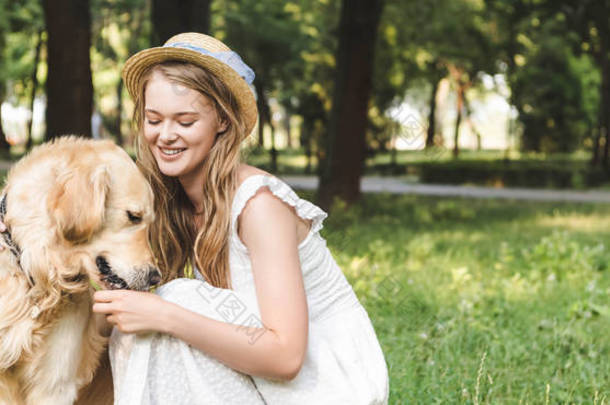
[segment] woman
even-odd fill
[[[298,197],[285,183],[261,170],[240,163],[240,145],[255,125],[257,114],[255,98],[249,86],[255,76],[251,69],[223,43],[204,34],[184,33],[169,39],[163,47],[146,49],[128,59],[122,74],[135,103],[134,120],[137,130],[138,163],[152,185],[155,195],[156,217],[150,232],[150,242],[164,275],[165,284],[154,293],[118,290],[96,292],[93,309],[115,327],[110,341],[116,403],[135,404],[222,404],[380,404],[387,403],[388,389],[387,368],[370,320],[330,253],[319,233],[326,215],[320,208]],[[187,279],[189,268],[196,279]]]

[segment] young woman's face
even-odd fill
[[[181,181],[197,179],[201,173],[204,161],[214,143],[217,134],[226,129],[226,124],[221,122],[210,99],[194,90],[170,81],[160,72],[154,71],[145,89],[145,104],[143,134],[155,158],[161,172],[167,176],[178,177]]]

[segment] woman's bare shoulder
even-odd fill
[[[271,174],[263,170],[256,167],[245,164],[241,164],[237,170],[237,174],[238,186],[249,177],[256,175],[266,175],[271,176]]]

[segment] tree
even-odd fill
[[[280,97],[287,110],[301,116],[300,135],[299,140],[307,158],[306,173],[314,173],[314,155],[319,163],[315,171],[319,174],[322,168],[321,164],[326,154],[324,141],[328,128],[329,117],[335,84],[336,52],[338,40],[336,30],[338,26],[341,3],[336,0],[319,0],[313,2],[309,0],[300,0],[293,8],[294,18],[304,36],[304,48],[292,63],[291,78],[280,90]]]
[[[8,16],[6,12],[3,12],[0,16],[0,56],[4,56],[5,44],[5,37],[9,27]],[[6,97],[6,67],[4,64],[5,58],[0,58],[0,108]],[[1,107],[0,110],[0,150],[5,151],[9,151],[10,145],[7,140],[2,125],[2,120]],[[7,10],[6,0],[0,0],[0,9]]]
[[[574,57],[564,37],[558,34],[563,30],[563,24],[555,18],[544,21],[538,32],[536,46],[531,52],[524,54],[527,62],[515,73],[512,86],[518,96],[514,100],[521,106],[520,119],[524,125],[521,146],[523,150],[549,153],[556,152],[572,152],[581,142],[590,126],[589,121],[595,120],[584,107],[584,93],[591,89],[584,89],[580,79],[586,75],[586,65]],[[589,71],[593,68],[588,64]]]
[[[496,68],[497,53],[493,44],[491,25],[483,17],[484,8],[480,1],[472,0],[433,0],[426,2],[394,2],[387,4],[382,21],[382,37],[386,40],[381,42],[378,57],[385,56],[385,61],[378,60],[374,97],[377,107],[384,111],[390,102],[395,105],[399,105],[405,100],[405,91],[416,89],[416,97],[420,103],[424,98],[428,107],[428,123],[427,128],[422,127],[420,132],[422,139],[410,139],[410,143],[419,142],[428,149],[435,146],[437,111],[436,107],[437,93],[441,80],[449,77],[456,94],[456,121],[454,133],[454,156],[458,156],[460,127],[464,116],[468,111],[468,90],[478,85],[481,72],[494,73]]]
[[[436,126],[436,94],[441,80],[448,75],[446,64],[440,57],[446,55],[441,47],[442,41],[447,41],[447,37],[442,31],[445,26],[443,11],[446,7],[443,0],[436,0],[427,2],[389,2],[384,8],[380,30],[381,36],[376,53],[374,89],[374,103],[381,113],[393,106],[397,106],[404,102],[407,91],[415,88],[418,98],[425,98],[424,94],[428,95],[428,123],[425,139],[408,139],[412,143],[420,143],[427,148],[434,146],[434,138],[437,133]],[[400,132],[401,122],[386,122],[386,125],[394,125],[393,133]]]
[[[606,170],[610,170],[610,0],[585,0],[577,2],[566,0],[553,2],[547,0],[542,3],[543,9],[548,12],[559,11],[564,15],[567,27],[577,34],[579,38],[577,51],[584,52],[590,55],[600,72],[601,78],[598,89],[599,93],[599,103],[597,129],[594,139],[591,162],[595,166],[601,163]],[[602,140],[604,140],[602,149]]]
[[[468,91],[479,83],[480,73],[485,72],[491,74],[495,73],[497,55],[491,39],[489,25],[482,17],[483,9],[480,2],[469,0],[445,2],[440,10],[436,10],[441,25],[435,37],[437,41],[431,45],[437,59],[446,66],[456,94],[456,123],[455,121],[453,155],[456,159],[459,154],[459,145],[460,125],[466,110]]]
[[[46,84],[47,98],[46,123],[46,140],[65,134],[75,134],[90,137],[93,94],[90,63],[90,21],[89,0],[43,0],[43,7],[48,36],[47,44],[48,54],[48,72]]]
[[[176,1],[168,0],[152,0],[152,15],[153,29],[151,43],[156,46],[162,44],[171,37],[179,33],[186,32],[193,32],[208,33],[210,28],[210,8],[211,0],[180,0]]]
[[[31,84],[30,102],[29,109],[31,113],[27,125],[26,146],[26,150],[30,150],[33,145],[33,125],[34,107],[38,85],[38,69],[40,61],[42,45],[44,41],[43,37],[44,33],[44,28],[39,28],[36,36],[37,38],[34,54],[34,61],[30,78]]]
[[[38,1],[31,0],[1,0],[4,4],[0,6],[4,11],[1,18],[5,25],[0,30],[0,41],[6,45],[2,51],[2,60],[0,64],[0,76],[4,77],[0,86],[4,86],[5,96],[10,96],[11,103],[18,104],[27,104],[32,113],[34,102],[38,88],[38,79],[37,75],[39,64],[42,64],[44,47],[42,45],[44,34],[44,22],[42,8]],[[30,113],[26,127],[26,148],[31,147],[32,117]],[[7,83],[11,87],[6,87]]]
[[[593,140],[592,163],[597,164],[601,152],[606,156],[607,151],[599,149],[607,132],[608,114],[602,111],[610,111],[610,71],[604,85],[604,65],[610,57],[608,48],[610,33],[610,0],[591,0],[575,2],[568,0],[486,0],[488,18],[495,23],[498,48],[506,65],[505,71],[511,90],[511,102],[517,110],[523,127],[522,147],[535,150],[570,150],[589,134]],[[583,53],[589,55],[601,74],[601,80],[597,80],[595,70],[587,58],[582,58]],[[598,95],[591,89],[597,82]],[[554,125],[559,122],[566,122],[566,125]],[[597,116],[598,125],[593,124]]]
[[[295,20],[294,14],[284,1],[276,0],[270,0],[263,2],[252,0],[245,0],[237,2],[225,2],[223,23],[218,27],[218,31],[255,71],[256,77],[253,84],[257,95],[257,104],[259,115],[258,136],[260,148],[264,146],[263,132],[265,127],[269,128],[271,133],[271,171],[277,171],[277,152],[275,138],[275,132],[269,100],[283,89],[292,87],[295,81],[302,77],[301,53],[305,48],[307,41]],[[298,6],[292,3],[293,8]]]
[[[124,145],[129,142],[130,136],[125,137],[122,130],[124,110],[123,106],[124,88],[120,73],[122,66],[129,56],[150,46],[151,26],[150,8],[148,0],[92,0],[92,39],[93,47],[92,56],[95,61],[94,81],[96,104],[102,117],[103,126],[106,131],[115,136],[117,144]],[[108,109],[110,99],[115,99],[114,108]],[[98,77],[106,77],[106,80],[99,80]],[[106,106],[105,110],[101,109],[102,104]]]
[[[335,198],[339,197],[349,203],[353,202],[360,197],[360,180],[362,175],[365,155],[365,139],[368,122],[368,104],[372,85],[374,52],[379,21],[383,5],[383,0],[343,0],[338,34],[339,42],[336,59],[337,63],[336,78],[324,165],[320,178],[320,186],[318,192],[318,202],[324,208],[329,209]]]

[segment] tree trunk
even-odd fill
[[[312,161],[313,155],[312,146],[313,120],[308,119],[308,117],[304,116],[301,124],[300,133],[300,145],[304,150],[306,158],[306,163],[305,174],[312,174]]]
[[[600,155],[600,140],[603,136],[603,118],[602,114],[603,114],[601,105],[600,104],[598,114],[597,121],[591,130],[593,139],[592,154],[590,162],[590,166],[594,168],[597,167],[600,161],[599,159]],[[603,88],[604,87],[600,86],[600,96],[604,97],[601,93]]]
[[[124,142],[121,126],[122,122],[122,112],[123,106],[122,102],[123,100],[122,96],[123,90],[123,80],[119,79],[117,86],[116,93],[117,99],[116,128],[116,132],[117,144],[123,146]]]
[[[33,124],[34,106],[37,88],[38,88],[38,82],[37,73],[40,57],[41,48],[43,40],[42,35],[44,30],[40,29],[37,36],[37,44],[35,50],[34,67],[31,76],[32,87],[30,97],[30,110],[31,114],[27,124],[26,146],[26,150],[31,150],[33,143]]]
[[[318,202],[324,209],[329,210],[335,198],[340,198],[349,203],[356,201],[360,196],[360,181],[363,170],[365,155],[365,137],[368,124],[368,105],[372,84],[374,49],[383,0],[342,0],[339,28],[339,43],[336,58],[337,64],[335,85],[324,164],[320,171],[320,186],[318,192]]]
[[[157,46],[162,44],[171,37],[179,33],[186,32],[192,32],[209,33],[210,23],[210,7],[212,0],[152,0],[152,17],[153,29],[151,41],[153,45]]]
[[[603,136],[605,141],[602,159],[603,166],[606,170],[610,169],[610,163],[608,160],[608,151],[610,144],[610,57],[604,52],[602,57],[603,57],[601,69],[602,80],[601,87],[601,101],[599,118],[600,116],[599,137]]]
[[[275,129],[272,123],[270,122],[269,122],[271,142],[270,159],[271,165],[271,169],[272,173],[277,173],[278,169],[277,159],[278,155],[278,153],[276,148],[275,137]]]
[[[477,150],[480,151],[482,150],[482,136],[475,126],[472,120],[472,110],[469,102],[467,98],[463,96],[463,102],[465,114],[465,117],[470,128],[476,137],[477,141]]]
[[[286,138],[287,142],[286,145],[287,149],[292,149],[293,145],[291,135],[291,114],[290,114],[287,109],[285,112],[285,116],[283,121],[285,130],[286,132]]]
[[[7,140],[2,126],[1,112],[1,108],[6,96],[6,84],[4,80],[0,79],[0,151],[10,152],[10,145]],[[6,35],[3,31],[0,35],[0,54],[4,54],[4,50],[6,45]]]
[[[254,83],[257,96],[257,106],[259,114],[259,125],[258,130],[259,146],[264,149],[264,127],[266,123],[270,124],[270,109],[264,88],[265,88],[265,82],[260,74],[257,79]]]
[[[48,70],[46,84],[47,99],[46,118],[46,141],[65,134],[75,134],[91,138],[91,120],[93,104],[93,89],[90,64],[90,19],[89,0],[44,0],[43,4],[48,37],[47,46]]]
[[[438,80],[434,80],[432,90],[430,94],[428,123],[428,126],[425,144],[425,148],[429,148],[434,146],[434,138],[436,127],[436,116],[435,118],[436,110],[436,95],[441,78]]]
[[[464,89],[462,85],[458,82],[457,95],[457,115],[454,134],[454,140],[453,157],[456,158],[459,156],[459,130],[462,118],[462,114],[464,98]]]
[[[258,132],[258,147],[264,149],[264,121],[260,118],[260,114],[259,113]]]
[[[390,164],[392,175],[396,170],[398,165],[397,162],[397,155],[396,140],[396,136],[394,135],[391,143],[390,156],[391,157]]]

